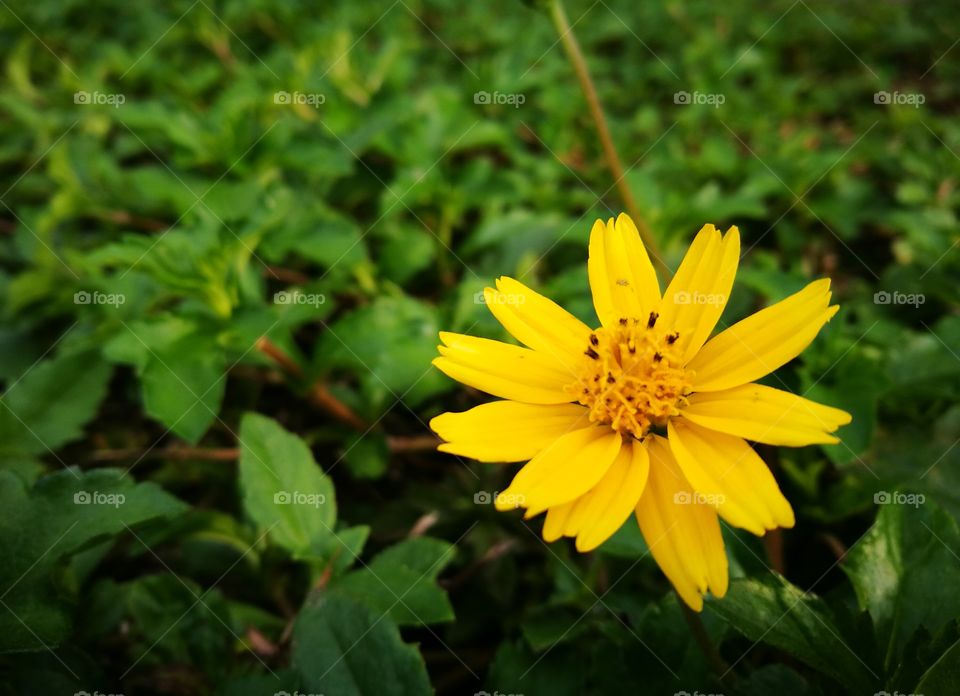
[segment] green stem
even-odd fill
[[[601,143],[605,159],[627,211],[634,221],[646,248],[663,281],[670,277],[670,271],[664,262],[658,245],[646,221],[641,214],[635,199],[626,179],[622,164],[614,145],[605,116],[583,55],[569,22],[561,0],[551,0],[550,7],[552,19],[568,56],[572,63],[585,96]]]
[[[696,642],[716,675],[723,683],[729,668],[710,638],[703,624],[700,614],[689,607],[678,594],[677,598],[686,621]]]

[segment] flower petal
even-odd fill
[[[709,589],[717,598],[725,595],[728,585],[728,565],[716,511],[712,507],[694,501],[692,489],[675,462],[666,441],[661,437],[652,434],[643,441],[650,455],[650,471],[644,492],[636,508],[636,515],[640,528],[654,558],[685,603],[698,612],[703,606],[702,595]]]
[[[442,357],[434,359],[433,364],[450,377],[470,386],[502,398],[530,403],[549,404],[569,403],[573,400],[563,387],[575,381],[575,375],[559,361],[551,356],[525,348],[492,340],[441,331],[440,338],[446,345],[438,346]]]
[[[770,470],[755,451],[741,438],[713,431],[680,418],[674,418],[668,425],[668,437],[670,448],[684,475],[696,492],[698,499],[707,498],[709,503],[715,506],[720,516],[732,525],[762,536],[770,528],[794,526],[794,515],[792,509],[782,494]]]
[[[556,357],[565,362],[573,362],[572,357],[581,355],[588,345],[590,328],[551,300],[535,292],[516,280],[508,277],[502,277],[497,280],[497,289],[485,288],[484,295],[487,306],[508,332],[515,338],[530,348]]]
[[[465,412],[440,414],[430,421],[430,426],[445,442],[439,445],[438,450],[486,462],[513,462],[529,460],[562,435],[589,425],[588,410],[579,404],[542,405],[521,403],[512,401],[497,401],[477,406]]]
[[[712,332],[726,305],[736,273],[739,260],[740,247],[739,230],[734,226],[722,237],[713,225],[705,225],[694,240],[664,295],[660,306],[658,323],[667,330],[679,332],[678,343],[682,350],[684,362],[689,361],[703,345]]]
[[[817,403],[785,391],[757,384],[747,384],[726,390],[693,394],[682,412],[684,418],[706,428],[766,444],[789,446],[803,446],[813,444],[833,444],[840,441],[830,434],[851,421],[851,416],[844,411]]]
[[[551,507],[561,505],[578,497],[595,486],[608,470],[619,452],[622,441],[621,436],[606,426],[593,426],[562,435],[538,454],[518,472],[508,488],[498,496],[497,508],[502,510],[520,506],[528,508],[528,517],[537,514]]]
[[[637,439],[621,448],[620,454],[601,481],[592,489],[578,499],[569,519],[565,533],[571,536],[576,535],[576,549],[581,552],[587,552],[596,548],[616,532],[635,509],[642,495],[649,472],[649,456],[645,447]]]
[[[613,326],[623,317],[640,319],[645,318],[656,309],[660,299],[659,283],[655,271],[633,222],[627,215],[621,214],[616,221],[609,219],[605,225],[598,219],[592,230],[589,245],[588,272],[595,310],[603,326]]]
[[[810,344],[821,328],[838,311],[838,306],[830,306],[829,278],[813,282],[797,293],[740,321],[708,341],[686,366],[696,372],[694,391],[717,391],[751,382],[775,370],[795,357]]]

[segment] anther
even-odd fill
[[[679,339],[680,335],[679,332],[674,332],[666,337],[667,343],[671,345],[675,343]]]
[[[653,328],[659,316],[658,312],[651,312],[648,319],[647,328]]]

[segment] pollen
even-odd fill
[[[608,425],[622,434],[642,439],[653,426],[664,426],[670,417],[678,415],[692,389],[693,372],[684,368],[681,355],[676,344],[680,334],[661,330],[657,326],[658,313],[652,312],[646,319],[621,318],[615,326],[599,328],[592,332],[577,368],[577,381],[567,386],[567,391],[589,410],[589,417],[592,422]]]

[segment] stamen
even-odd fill
[[[677,332],[666,334],[655,330],[658,314],[652,311],[645,323],[633,318],[621,317],[616,326],[599,328],[592,333],[579,368],[577,381],[566,388],[572,396],[589,409],[590,420],[610,427],[624,435],[642,439],[652,427],[665,425],[668,418],[679,414],[692,387],[692,373],[684,368],[679,348],[674,345],[680,336]]]

